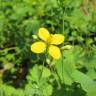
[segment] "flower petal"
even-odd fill
[[[31,51],[35,53],[43,53],[46,49],[46,44],[44,42],[38,41],[40,42],[36,42],[31,45]]]
[[[58,45],[64,42],[64,36],[61,34],[54,34],[53,36],[52,34],[51,43],[51,44]]]
[[[49,49],[48,51],[51,56],[55,59],[59,59],[61,57],[61,53],[59,48],[57,46],[51,45],[50,44]]]
[[[41,39],[45,41],[47,41],[50,36],[50,35],[49,31],[45,28],[40,28],[38,34],[38,35],[40,38]]]

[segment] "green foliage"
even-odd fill
[[[40,0],[0,0],[0,96],[96,96],[96,8],[96,4],[95,0]],[[36,55],[31,52],[30,48],[31,44],[35,41],[33,35],[36,35],[40,27],[45,27],[49,29],[51,34],[57,33],[64,34],[65,38],[65,45],[69,44],[73,46],[72,49],[68,50],[62,50],[62,58],[59,60],[52,60],[48,56],[46,59],[44,54]]]

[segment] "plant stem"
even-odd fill
[[[44,66],[44,65],[46,62],[47,57],[48,53],[47,55],[47,51],[46,49],[45,56],[45,57],[42,64],[42,67],[40,75],[39,80],[41,80],[43,72]]]
[[[39,80],[41,80],[43,72],[45,61],[46,63],[46,59],[45,58],[42,64],[42,68],[39,76]]]
[[[52,73],[52,74],[56,80],[58,85],[59,90],[60,89],[62,85],[61,78],[58,73],[55,67],[56,66],[51,66],[52,61],[53,63],[53,58],[50,63],[49,65],[48,63],[48,66],[50,70]],[[56,77],[56,75],[57,75],[57,76]],[[57,81],[57,79],[58,79],[58,80]]]
[[[63,12],[62,25],[62,31],[64,36],[64,21],[65,23],[64,18],[66,10],[66,7],[65,10],[62,8]],[[62,78],[64,83],[64,77],[63,74],[64,76],[63,67],[64,69],[63,62],[64,64],[63,60],[63,58],[62,61]],[[65,57],[63,55],[63,51],[62,54],[62,58]],[[64,47],[64,42],[63,45]]]

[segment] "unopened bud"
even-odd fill
[[[66,45],[61,48],[62,50],[67,49],[71,49],[73,47],[70,45]]]
[[[37,35],[32,35],[33,39],[37,39],[38,38]]]

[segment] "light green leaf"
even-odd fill
[[[96,95],[96,82],[94,81],[89,77],[83,73],[77,70],[76,70],[72,73],[71,77],[72,76],[74,80],[75,81],[81,84],[81,85],[83,89],[84,90],[89,94],[93,93],[91,94],[95,93]],[[87,95],[90,96],[94,96],[92,95]]]

